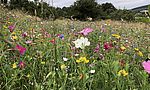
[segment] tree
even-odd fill
[[[72,6],[74,13],[73,12],[74,16],[75,16],[81,20],[85,20],[87,17],[96,18],[98,15],[98,8],[97,10],[98,3],[94,0],[79,0],[73,3],[75,4]]]
[[[132,11],[130,11],[125,9],[123,10],[118,9],[120,10],[117,10],[112,13],[111,14],[111,18],[116,20],[120,20],[123,19],[129,21],[136,19],[135,18],[134,14],[135,15]]]
[[[10,8],[13,9],[17,9],[15,8],[20,9],[27,7],[29,3],[29,1],[27,0],[10,0]]]
[[[109,3],[106,3],[102,4],[102,7],[104,18],[105,19],[111,18],[111,13],[115,12],[117,9],[112,5],[114,4]]]
[[[149,18],[150,16],[150,6],[149,4],[148,8]]]
[[[114,4],[108,3],[104,3],[103,5],[102,3],[102,8],[104,12],[110,13],[116,10],[118,10],[112,5]]]
[[[7,4],[8,0],[1,0],[0,2],[5,5]]]
[[[4,4],[7,4],[8,1],[6,0],[4,0]]]
[[[4,0],[0,0],[1,3],[4,3]]]

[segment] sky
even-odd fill
[[[150,0],[95,0],[100,4],[108,2],[112,3],[117,9],[125,9],[123,8],[127,9],[130,9],[141,6],[150,4]],[[53,0],[53,5],[56,7],[62,7],[66,6],[66,7],[71,5],[77,0]],[[50,4],[51,6],[52,4],[52,0],[42,0]]]
[[[123,8],[127,9],[130,9],[141,6],[150,4],[150,0],[95,0],[100,4],[108,2],[111,3],[118,9],[125,9]],[[50,4],[51,5],[52,5],[52,1],[53,1],[53,6],[57,7],[61,7],[61,8],[65,6],[67,7],[71,5],[73,5],[73,4],[76,0],[42,0]],[[31,1],[35,1],[33,0],[28,0]]]

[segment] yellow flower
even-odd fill
[[[5,25],[2,27],[5,29],[7,29],[7,26]]]
[[[11,24],[11,22],[6,22],[9,24]]]
[[[118,39],[120,39],[121,36],[117,34],[112,34],[112,36]]]
[[[13,65],[12,63],[12,68],[15,68],[13,69],[17,68],[17,64],[15,62]]]
[[[16,35],[15,36],[11,36],[12,41],[13,40],[17,40],[18,38]]]
[[[111,19],[108,19],[106,22],[107,25],[110,25],[111,21]]]
[[[124,69],[122,71],[121,69],[118,73],[118,76],[122,76],[120,75],[127,76],[128,75],[128,71],[127,73]]]
[[[113,41],[113,43],[117,43],[117,41]]]
[[[28,79],[30,76],[30,74],[27,74]]]
[[[138,55],[142,57],[143,57],[143,53],[140,51],[138,51],[137,54]]]
[[[135,51],[139,51],[139,49],[138,48],[134,48]]]
[[[12,32],[10,36],[12,40],[17,40],[18,38],[15,32]]]
[[[66,65],[64,64],[61,65],[61,70],[62,70],[66,69]]]
[[[88,63],[90,61],[85,58],[87,57],[81,57],[77,60],[75,61],[78,63],[83,62],[84,63]]]
[[[46,63],[43,61],[40,63],[44,65]]]
[[[14,32],[12,32],[11,35],[16,35],[16,33]]]
[[[143,57],[143,53],[137,48],[134,48],[135,52],[136,50],[137,55],[141,56],[142,57]]]
[[[127,50],[126,49],[126,47],[122,46],[120,47],[121,51]]]
[[[34,30],[32,29],[34,28],[29,28],[30,31]]]
[[[89,61],[90,60],[85,60],[84,63],[88,63]]]
[[[7,25],[11,25],[13,23],[8,21],[7,22],[6,21]]]

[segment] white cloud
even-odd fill
[[[77,0],[54,0],[54,6],[60,7],[73,5],[73,3]]]
[[[102,4],[103,3],[110,2],[111,3],[117,8],[123,9],[124,8],[130,9],[136,7],[145,5],[150,4],[150,0],[95,0],[99,3]],[[53,4],[55,7],[59,7],[68,6],[72,5],[76,0],[53,0],[54,3]],[[52,5],[51,2],[52,4],[52,0],[44,0],[50,3],[50,5]]]

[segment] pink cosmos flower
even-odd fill
[[[46,34],[47,38],[50,38],[51,36],[51,34]]]
[[[25,62],[21,61],[19,62],[19,66],[22,70],[25,66]]]
[[[50,38],[51,36],[51,34],[47,33],[49,32],[44,32],[44,37],[47,38],[45,37]]]
[[[8,27],[11,33],[14,31],[15,27],[15,25],[11,25]]]
[[[106,32],[106,30],[105,26],[102,26],[101,28],[101,32]]]
[[[94,50],[94,52],[98,53],[100,48],[100,45],[98,43],[96,47]]]
[[[20,53],[22,56],[25,52],[26,50],[27,49],[19,45],[17,45],[16,48]]]
[[[90,28],[86,28],[79,32],[79,33],[84,35],[85,36],[89,34],[89,33],[93,31],[94,30]]]
[[[150,75],[150,59],[148,60],[143,62],[142,65],[144,67],[145,71],[149,73]]]
[[[33,43],[32,42],[31,40],[28,40],[24,43],[29,44]]]

